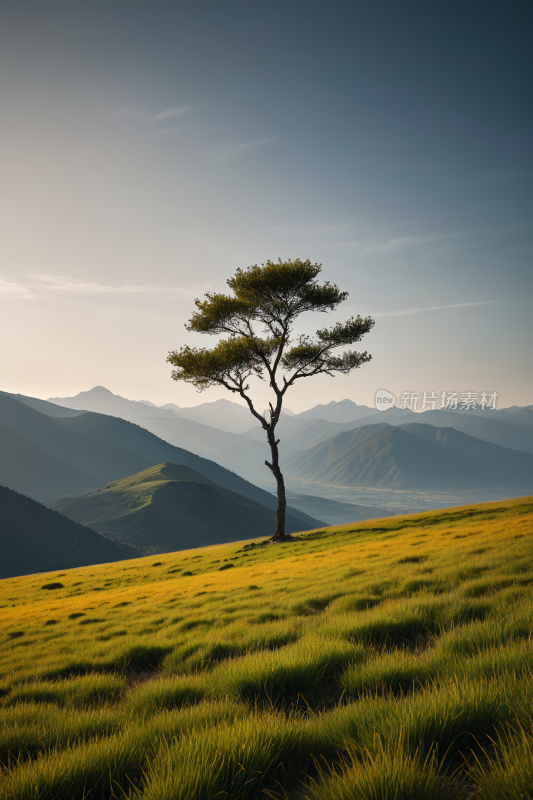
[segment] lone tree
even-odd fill
[[[251,412],[264,428],[271,451],[271,462],[264,461],[276,479],[278,500],[275,531],[270,541],[278,542],[292,538],[285,534],[286,499],[284,481],[279,465],[278,441],[275,434],[286,392],[297,380],[324,373],[331,376],[336,372],[347,374],[371,359],[371,355],[348,350],[336,355],[332,352],[337,348],[358,342],[375,324],[371,318],[352,317],[345,323],[318,330],[314,338],[304,335],[292,336],[295,319],[307,311],[332,312],[349,294],[328,281],[321,285],[316,281],[322,265],[298,259],[283,262],[280,258],[277,264],[269,260],[261,266],[255,265],[243,270],[239,268],[234,276],[226,281],[234,295],[206,293],[204,300],[195,299],[197,310],[185,326],[187,330],[214,335],[227,334],[213,349],[185,347],[169,353],[167,361],[175,367],[171,378],[193,384],[200,392],[218,384],[238,394],[246,401]],[[258,413],[249,394],[249,379],[253,376],[268,380],[275,396],[264,415]],[[259,325],[261,336],[256,330]]]

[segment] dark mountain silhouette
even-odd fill
[[[47,401],[27,396],[0,391],[0,394],[22,403],[41,413],[54,418],[59,417],[63,417],[76,416],[84,412],[63,407]]]
[[[72,521],[64,516],[17,492],[0,485],[0,551],[2,555],[0,562],[0,578],[8,578],[40,572],[45,572],[116,561],[133,557],[133,551],[108,540],[93,530]]]

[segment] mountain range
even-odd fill
[[[207,541],[207,529],[216,530],[219,537],[230,536],[223,519],[231,519],[230,506],[238,507],[244,529],[271,530],[276,502],[264,463],[270,452],[259,424],[239,433],[228,430],[237,419],[240,427],[253,422],[247,408],[224,399],[190,409],[168,404],[160,409],[149,401],[130,401],[99,387],[71,398],[55,398],[53,402],[0,391],[0,483],[56,508],[58,502],[82,523],[122,538],[134,536],[142,545],[170,549],[177,533],[189,526],[190,541],[179,546],[191,546],[191,541]],[[533,449],[533,407],[469,411],[429,410],[421,413],[395,408],[382,412],[345,400],[282,416],[278,426],[282,469],[288,480],[307,481],[343,487],[428,491],[468,491],[478,488],[531,489]],[[290,532],[385,515],[377,506],[363,506],[299,492],[288,493],[287,527]],[[155,500],[119,513],[95,512],[97,501],[109,506],[110,498],[138,495],[138,476],[159,469],[159,479],[149,480]],[[145,537],[144,521],[161,510],[160,499],[173,497],[175,506],[159,526],[166,531],[156,546]],[[172,467],[191,470],[189,478],[162,475]],[[179,416],[178,412],[196,415],[196,419]],[[250,481],[267,485],[267,492]],[[132,482],[127,491],[122,481]],[[94,410],[103,407],[112,414]],[[74,409],[61,404],[70,401]]]
[[[285,467],[286,476],[344,486],[361,486],[377,488],[431,490],[466,490],[477,487],[506,487],[531,489],[533,485],[533,455],[480,440],[452,428],[437,428],[433,426],[415,423],[393,426],[384,422],[376,425],[368,425],[342,432],[333,437],[289,458]]]
[[[234,472],[264,486],[269,485],[270,475],[263,464],[270,454],[264,431],[243,405],[223,399],[190,408],[183,408],[171,403],[161,407],[159,411],[173,416],[156,415],[159,409],[148,401],[130,401],[113,394],[103,387],[96,387],[73,398],[54,398],[54,402],[71,403],[80,412],[81,406],[93,411],[105,408],[107,412],[135,422],[171,444],[216,462]],[[283,414],[277,426],[282,461],[331,438],[340,432],[368,425],[378,425],[384,422],[396,426],[412,421],[437,427],[452,427],[469,435],[501,446],[533,453],[533,410],[528,407],[497,410],[428,410],[420,413],[394,407],[384,413],[347,399],[313,407],[299,414]]]
[[[10,396],[0,394],[0,484],[48,504],[66,496],[77,496],[108,483],[128,477],[161,463],[174,463],[188,466],[223,488],[240,495],[265,507],[265,518],[269,519],[278,502],[274,496],[218,464],[180,448],[174,447],[143,428],[126,420],[92,412],[53,418]],[[317,527],[322,522],[296,509],[288,508],[287,527],[291,532]]]

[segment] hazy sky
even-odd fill
[[[222,389],[201,393],[171,381],[166,353],[185,343],[209,346],[213,339],[188,334],[183,327],[198,295],[221,290],[235,269],[278,257],[307,258],[323,264],[323,275],[351,294],[335,315],[309,315],[301,328],[310,331],[357,313],[374,315],[377,325],[362,343],[375,359],[350,376],[302,380],[286,399],[293,411],[344,397],[371,405],[375,391],[498,391],[500,406],[533,404],[531,369],[533,221],[531,3],[480,0],[276,1],[51,0],[0,4],[0,323],[3,390],[41,397],[72,395],[98,384],[129,398],[190,405],[229,396]]]

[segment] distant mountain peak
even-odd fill
[[[97,394],[103,395],[101,394],[116,396],[109,390],[103,386],[96,386],[91,389],[84,392],[79,392],[78,396],[82,395]]]
[[[300,419],[323,419],[332,422],[345,422],[354,421],[370,414],[377,413],[376,410],[364,405],[359,405],[347,397],[340,401],[333,400],[326,404],[319,404],[297,415]]]

